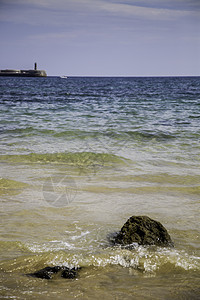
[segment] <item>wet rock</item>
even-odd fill
[[[119,244],[125,246],[130,245],[136,243],[140,245],[146,245],[169,246],[173,246],[173,243],[170,236],[167,231],[161,223],[150,218],[146,216],[131,216],[123,226],[120,231],[120,232],[115,235],[112,240],[114,244]]]
[[[42,269],[30,274],[26,274],[29,276],[35,277],[43,279],[52,279],[53,275],[59,272],[61,273],[61,277],[69,279],[73,279],[77,277],[78,273],[78,270],[81,268],[77,269],[73,268],[71,269],[67,267],[63,266],[59,266],[49,267],[49,266]]]
[[[31,276],[44,279],[51,279],[53,274],[58,273],[61,269],[61,267],[60,266],[57,266],[53,267],[46,267],[33,273],[27,275]]]
[[[76,268],[70,269],[66,267],[65,266],[61,274],[61,277],[69,279],[73,279],[77,277],[78,273],[78,270],[80,269],[74,269]]]

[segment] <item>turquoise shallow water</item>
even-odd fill
[[[66,299],[66,292],[69,299],[198,299],[199,295],[200,240],[199,232],[200,172],[200,77],[178,78],[43,78],[0,78],[0,84],[0,191],[2,214],[1,262],[2,288],[2,297],[16,299],[56,299]],[[169,232],[175,245],[175,249],[142,247],[138,246],[134,251],[111,247],[106,236],[120,229],[124,222],[132,215],[146,215],[163,223]],[[83,266],[78,280],[65,282],[59,278],[48,281],[27,278],[24,274],[32,272],[47,265]]]

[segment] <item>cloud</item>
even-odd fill
[[[149,1],[140,0],[140,5],[138,5],[138,1],[128,1],[110,0],[34,0],[10,0],[1,0],[5,8],[1,15],[1,20],[5,21],[30,24],[38,26],[38,24],[45,25],[50,24],[59,26],[67,23],[67,17],[73,17],[76,19],[87,17],[87,16],[92,17],[94,14],[98,16],[105,17],[138,18],[149,21],[153,20],[162,21],[170,20],[187,17],[195,18],[196,17],[200,17],[200,10],[196,9],[197,5],[198,5],[196,0],[191,0],[191,5],[186,7],[187,0],[181,0],[171,0],[165,1],[165,8],[163,5],[162,1],[152,0],[150,4]]]
[[[177,11],[173,10],[156,8],[148,7],[137,6],[128,4],[110,4],[105,2],[104,5],[102,2],[101,8],[109,12],[114,14],[130,16],[141,17],[147,19],[166,19],[170,19],[174,17],[177,17],[184,16],[188,13],[184,11]]]

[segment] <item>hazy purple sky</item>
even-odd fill
[[[47,70],[48,75],[100,75],[115,76],[186,75],[200,75],[200,0],[0,0],[0,69],[10,68],[21,69],[28,69],[33,68],[34,61],[38,61],[38,68]]]

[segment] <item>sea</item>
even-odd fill
[[[113,299],[117,300],[136,299],[172,300],[179,299],[200,299],[200,115],[200,77],[70,77],[66,78],[56,77],[34,78],[0,77],[0,189],[2,230],[0,244],[1,261],[0,265],[1,283],[1,299]],[[174,247],[143,246],[135,244],[133,248],[114,246],[110,241],[110,237],[121,229],[122,225],[132,216],[147,216],[162,223],[173,240]],[[65,279],[60,276],[55,276],[49,280],[32,277],[27,275],[48,266],[65,266],[71,268],[80,268],[77,279]]]

